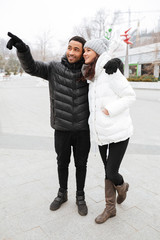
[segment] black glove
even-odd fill
[[[124,70],[123,72],[123,62],[118,58],[114,58],[110,60],[104,65],[105,72],[108,74],[112,74],[116,72],[118,68],[120,70],[123,75]]]
[[[23,52],[27,51],[28,47],[27,46],[21,39],[9,32],[8,31],[8,36],[12,38],[8,41],[8,42],[6,46],[10,51],[14,45],[15,48],[17,48],[18,52]]]

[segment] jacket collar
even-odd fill
[[[75,63],[69,63],[67,58],[66,55],[66,54],[62,57],[61,62],[61,63],[69,69],[73,71],[73,72],[77,72],[77,71],[81,70],[82,66],[84,63],[84,59],[83,58],[79,59],[81,60]]]

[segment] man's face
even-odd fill
[[[67,51],[66,54],[67,58],[69,63],[74,63],[78,62],[81,58],[83,53],[83,50],[82,43],[81,43],[77,41],[71,40],[68,45]]]

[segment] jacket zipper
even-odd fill
[[[97,138],[99,143],[102,144],[99,138],[98,133],[96,129],[96,100],[95,102],[96,98],[96,79],[93,81],[95,81],[94,92],[95,97],[94,98],[94,105],[95,109],[94,114],[94,127],[96,135]]]

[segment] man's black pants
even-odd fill
[[[74,161],[76,169],[76,181],[77,191],[82,191],[84,190],[85,182],[87,167],[87,161],[90,148],[90,135],[89,131],[63,131],[55,130],[55,150],[57,154],[58,175],[59,179],[60,188],[67,189],[68,187],[68,177],[69,169],[68,171],[71,155],[71,148],[73,148],[73,153]]]

